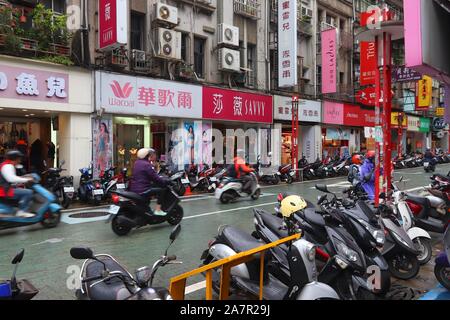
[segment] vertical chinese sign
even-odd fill
[[[298,81],[297,72],[297,13],[297,0],[278,0],[278,64],[279,66],[278,87],[291,87],[296,86]]]
[[[417,99],[416,110],[425,110],[429,109],[432,104],[432,78],[431,78],[427,76],[423,76],[422,80],[419,80],[417,84],[418,88],[417,89]]]
[[[117,47],[127,45],[128,29],[128,17],[127,0],[99,0],[99,6],[98,10],[99,16],[99,50],[113,49]]]
[[[375,42],[361,42],[360,71],[360,86],[373,85],[375,84],[375,74],[377,66],[377,58],[375,55]]]
[[[328,30],[322,31],[321,35],[322,57],[322,93],[335,93],[337,90],[337,29],[333,28]]]

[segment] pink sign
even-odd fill
[[[336,103],[325,101],[324,103],[324,107],[323,111],[324,115],[324,123],[331,124],[336,124],[340,125],[344,124],[344,105],[340,103]]]
[[[4,65],[0,65],[0,98],[28,100],[33,101],[41,101],[57,103],[68,103],[69,89],[69,81],[68,74],[43,71],[39,70],[14,67]]]
[[[117,42],[117,1],[113,0],[99,0],[99,35],[100,49],[101,49],[115,45]]]
[[[337,29],[333,28],[321,33],[322,57],[322,93],[335,93],[337,90],[336,84],[337,84],[337,44]]]
[[[413,67],[421,65],[423,61],[422,57],[422,53],[421,12],[421,0],[409,0],[407,5],[404,6],[405,26],[405,59],[407,67]]]
[[[203,119],[221,120],[260,123],[273,123],[273,103],[272,96],[227,90],[211,87],[203,87]]]

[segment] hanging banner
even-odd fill
[[[392,128],[398,128],[399,126],[399,113],[397,112],[392,112],[391,115],[391,124]],[[408,128],[408,120],[407,115],[403,113],[402,116],[402,126],[404,129]]]
[[[404,82],[410,82],[420,80],[422,79],[422,75],[412,69],[408,68],[404,66],[394,66],[392,70],[392,81],[393,83]]]
[[[344,122],[344,105],[340,103],[336,103],[327,101],[324,102],[323,113],[323,122],[327,124],[335,124],[342,125]]]
[[[432,104],[432,78],[427,76],[423,76],[422,80],[419,80],[417,84],[417,101],[416,110],[424,110],[429,109]]]
[[[356,101],[359,103],[369,106],[375,106],[376,100],[376,92],[374,87],[367,87],[362,90],[358,91],[356,95]]]
[[[422,117],[421,119],[420,117],[420,124],[419,131],[425,133],[431,132],[430,131],[431,127],[431,120],[430,118],[426,118]]]
[[[297,25],[297,13],[298,9],[296,0],[285,0],[281,1],[278,1],[278,70],[278,84],[279,88],[296,86],[298,81],[297,70]]]
[[[127,44],[128,34],[128,15],[127,0],[99,0],[98,14],[99,16],[99,50],[113,49]]]
[[[322,93],[337,93],[337,29],[333,28],[321,33],[321,37],[322,67]]]
[[[375,55],[375,42],[361,42],[360,45],[360,86],[371,85],[375,85],[375,78],[377,67],[377,58]]]

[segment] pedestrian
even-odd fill
[[[48,153],[47,151],[48,164],[49,168],[53,168],[55,165],[54,163],[56,151],[56,147],[53,142],[49,141],[48,140],[47,145]]]

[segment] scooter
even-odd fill
[[[216,192],[215,191],[219,185],[221,180],[226,176],[227,172],[226,168],[216,168],[216,173],[212,176],[209,179],[209,184],[208,191],[212,193],[212,192]]]
[[[115,174],[117,168],[113,167],[104,172],[100,177],[101,181],[104,191],[104,198],[110,197],[113,191],[120,190],[126,190],[127,186],[127,174],[128,168],[123,168],[119,174]]]
[[[105,193],[102,186],[100,181],[96,179],[93,179],[92,171],[92,167],[88,168],[83,168],[79,170],[81,174],[80,179],[80,184],[78,190],[78,195],[81,201],[87,203],[92,203],[97,206],[99,205],[103,198]]]
[[[436,257],[435,261],[435,265],[434,272],[437,279],[446,289],[450,291],[450,228],[447,229],[444,235],[444,250]]]
[[[186,176],[185,171],[178,171],[171,175],[169,179],[171,180],[174,185],[173,189],[179,197],[180,196],[184,196],[186,192],[186,188],[185,186],[189,184],[189,179],[186,178]]]
[[[0,229],[7,229],[26,226],[41,223],[46,228],[54,228],[59,224],[61,216],[60,212],[63,208],[58,204],[58,200],[55,195],[39,184],[40,180],[39,176],[32,174],[34,181],[30,183],[31,187],[30,188],[34,191],[34,195],[31,201],[30,212],[35,214],[35,216],[27,218],[21,217],[16,217],[15,215],[17,211],[18,201],[7,198],[0,199]]]
[[[53,192],[58,198],[61,204],[64,209],[68,209],[70,205],[75,197],[75,191],[73,183],[73,176],[66,176],[62,177],[60,176],[61,172],[67,170],[62,168],[66,161],[62,161],[58,168],[50,168],[42,173],[46,176],[44,187]]]
[[[226,204],[233,202],[240,198],[250,198],[253,200],[258,200],[261,194],[261,189],[258,183],[256,175],[254,172],[249,173],[253,181],[251,193],[242,192],[243,185],[242,180],[236,179],[230,177],[226,177],[222,179],[221,183],[215,191],[215,196],[221,203]]]
[[[39,292],[29,281],[25,279],[19,280],[16,279],[17,270],[19,265],[22,261],[24,256],[25,251],[23,248],[14,258],[11,263],[14,267],[13,274],[11,280],[4,281],[0,279],[0,301],[5,300],[17,300],[21,301],[33,299]]]
[[[271,163],[264,165],[261,163],[261,156],[257,156],[257,163],[253,166],[256,171],[258,175],[259,181],[262,183],[270,185],[277,185],[280,183],[281,179],[281,173],[277,170],[276,170],[272,167]],[[271,169],[270,173],[265,172],[264,168],[265,169]],[[270,154],[269,157],[271,156]]]
[[[165,191],[165,195],[161,205],[163,211],[167,212],[167,216],[155,216],[150,206],[150,197],[158,195],[165,190],[161,188],[153,188],[143,195],[138,194],[126,191],[115,191],[112,197],[113,204],[109,210],[109,217],[105,223],[111,223],[112,231],[119,236],[126,236],[133,228],[140,228],[149,225],[154,225],[161,224],[166,222],[172,225],[177,225],[182,221],[184,214],[183,208],[179,205],[180,200],[171,186],[167,186]]]
[[[265,281],[264,285],[263,296],[263,300],[314,300],[327,299],[338,300],[339,296],[331,287],[323,283],[317,281],[317,275],[315,263],[315,246],[311,243],[303,239],[289,243],[287,255],[289,263],[290,277],[289,285],[284,283],[268,271],[269,260],[264,259],[264,277]],[[224,226],[219,229],[219,234],[210,244],[209,248],[204,251],[201,258],[205,266],[214,262],[260,246],[264,244],[245,232],[237,228],[230,226]],[[232,290],[239,294],[243,294],[250,297],[255,297],[259,296],[260,286],[260,262],[258,258],[249,262],[236,266],[231,269],[231,284]],[[213,272],[213,289],[218,291],[220,275],[215,269]],[[290,228],[288,234],[295,234]]]
[[[425,172],[429,173],[430,172],[435,172],[436,166],[435,159],[429,160],[430,159],[426,159],[423,161],[423,165]]]
[[[291,184],[294,182],[295,176],[296,171],[292,169],[292,165],[290,164],[284,166],[280,166],[279,171],[280,175],[279,176],[281,181],[283,181],[287,183],[287,184]]]
[[[182,262],[176,261],[177,256],[167,256],[168,249],[178,236],[181,230],[181,226],[177,225],[170,234],[170,243],[163,256],[154,263],[152,268],[147,266],[137,269],[134,276],[112,256],[105,254],[94,255],[93,251],[89,248],[79,247],[72,248],[70,251],[72,258],[79,260],[85,260],[81,269],[80,278],[81,288],[76,290],[75,294],[78,300],[173,300],[167,288],[161,288],[153,287],[153,283],[154,277],[159,268],[171,264],[181,264]]]

